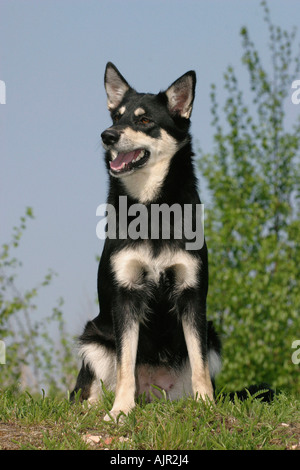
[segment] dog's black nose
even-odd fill
[[[121,134],[117,131],[113,129],[108,129],[103,132],[102,132],[101,136],[102,140],[105,145],[112,145],[119,141],[120,135]]]

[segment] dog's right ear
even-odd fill
[[[118,107],[127,91],[130,89],[130,86],[114,65],[109,61],[106,66],[104,82],[108,100],[107,103],[109,111],[113,111],[114,109]]]

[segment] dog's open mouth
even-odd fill
[[[144,165],[150,156],[150,152],[144,149],[137,149],[127,153],[119,152],[117,156],[114,160],[110,161],[110,169],[112,173],[118,175],[129,172]]]

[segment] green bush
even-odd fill
[[[17,389],[28,389],[32,391],[39,392],[43,386],[49,393],[66,390],[74,378],[76,367],[76,357],[73,352],[73,340],[66,331],[65,323],[62,312],[63,300],[59,299],[56,306],[52,308],[51,315],[45,315],[45,312],[38,311],[35,301],[41,289],[50,284],[54,275],[53,271],[48,272],[40,284],[24,292],[17,287],[17,273],[22,265],[12,253],[18,247],[28,220],[33,218],[32,208],[27,208],[25,215],[21,217],[19,225],[14,228],[10,243],[3,244],[0,250],[0,340],[5,344],[6,354],[5,364],[0,364],[0,388],[11,387]]]
[[[241,29],[243,51],[242,62],[249,74],[249,91],[240,89],[238,80],[232,67],[227,68],[224,79],[226,97],[224,106],[220,113],[215,84],[211,88],[212,123],[214,130],[214,147],[212,153],[206,154],[200,150],[200,170],[207,182],[211,195],[211,203],[205,207],[205,233],[209,248],[210,276],[210,287],[208,301],[208,316],[213,318],[223,339],[223,369],[217,385],[235,389],[265,380],[274,387],[300,390],[300,366],[292,363],[292,342],[300,339],[300,212],[299,208],[300,188],[299,146],[300,142],[300,119],[287,131],[285,120],[285,104],[287,99],[291,99],[291,86],[299,70],[299,54],[293,59],[292,48],[296,31],[290,33],[272,24],[266,3],[262,2],[270,39],[271,70],[264,66],[246,28]],[[245,104],[245,91],[252,98]]]

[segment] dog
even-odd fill
[[[172,401],[187,396],[210,401],[214,399],[214,380],[221,367],[221,345],[212,323],[206,319],[206,300],[208,288],[208,258],[205,240],[200,246],[192,245],[187,249],[189,240],[184,231],[179,238],[174,216],[168,221],[169,237],[163,237],[163,229],[157,228],[155,237],[129,237],[126,231],[134,220],[134,207],[142,205],[145,210],[148,229],[152,222],[150,209],[163,206],[183,208],[187,205],[192,208],[190,220],[193,228],[197,223],[197,207],[201,204],[197,190],[197,180],[194,167],[190,128],[190,119],[195,95],[196,75],[194,71],[187,72],[170,85],[167,90],[156,94],[136,92],[110,61],[106,67],[104,80],[108,106],[113,124],[101,134],[109,180],[108,204],[115,209],[116,215],[122,217],[120,201],[126,199],[129,216],[121,231],[118,216],[115,221],[116,235],[106,238],[98,269],[98,291],[100,314],[93,320],[88,322],[79,340],[82,364],[72,396],[80,393],[80,399],[94,403],[101,395],[103,385],[116,393],[111,411],[105,416],[105,420],[117,420],[120,414],[127,414],[133,409],[137,397],[143,394],[147,401],[162,394]]]

